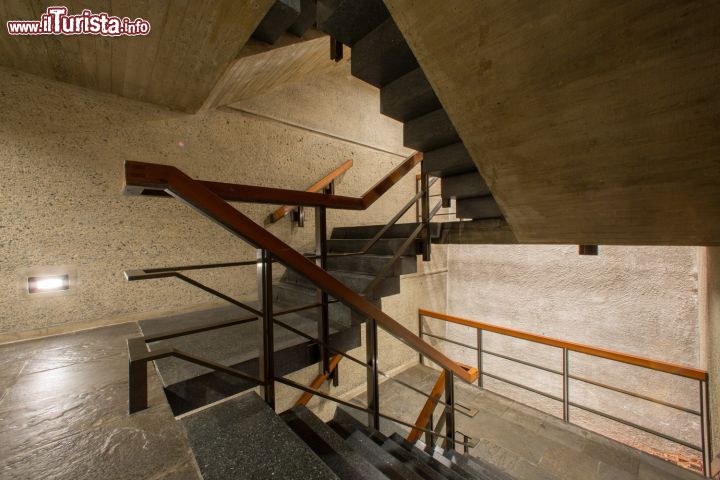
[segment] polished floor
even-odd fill
[[[149,369],[150,409],[131,416],[127,415],[127,353],[125,338],[140,332],[135,322],[70,334],[0,346],[0,479],[29,479],[127,479],[180,480],[200,478],[184,431],[174,418],[164,398],[159,380],[153,369]]]

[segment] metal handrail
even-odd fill
[[[702,457],[704,474],[708,477],[712,455],[712,447],[709,436],[710,422],[708,409],[709,401],[709,378],[706,371],[684,366],[562,340],[466,319],[436,312],[420,309],[418,315],[420,338],[426,336],[474,350],[478,353],[478,383],[482,388],[482,377],[485,376],[554,400],[563,404],[563,420],[570,422],[570,406],[640,430],[650,434],[700,452]],[[569,370],[569,355],[570,351],[615,361],[665,373],[699,382],[700,406],[699,410],[692,409],[650,396],[606,384],[584,377],[571,374]],[[574,380],[647,401],[700,417],[701,444],[697,445],[687,441],[578,403],[570,401],[569,380]],[[507,355],[497,353],[482,348],[482,331],[486,331],[558,348],[563,351],[563,370],[558,370]],[[545,392],[487,371],[482,370],[482,354],[488,354],[563,377],[563,393],[562,397]],[[475,346],[425,332],[422,321],[424,317],[432,318],[477,329],[477,346]]]
[[[251,244],[266,251],[274,258],[287,267],[299,272],[317,287],[366,317],[372,319],[387,332],[410,347],[426,356],[470,384],[470,378],[466,371],[438,350],[421,340],[405,327],[362,296],[356,293],[268,231],[234,208],[205,183],[193,179],[174,167],[126,162],[126,186],[162,190],[180,199],[201,213]],[[372,189],[362,201],[374,202],[387,182],[393,184],[398,180],[390,175],[377,185],[383,188]],[[334,196],[318,194],[326,199]],[[419,156],[418,161],[423,157],[420,153],[411,158]],[[284,203],[292,204],[296,202],[289,201]]]

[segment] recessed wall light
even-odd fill
[[[597,256],[599,253],[599,246],[597,245],[579,245],[578,252],[579,255],[586,255]]]
[[[27,282],[27,293],[34,294],[56,292],[64,291],[70,288],[69,274],[64,274],[62,275],[28,277]]]

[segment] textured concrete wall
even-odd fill
[[[720,247],[706,248],[707,282],[707,302],[708,324],[707,335],[708,353],[707,362],[710,379],[710,405],[712,424],[712,441],[716,455],[720,446],[720,318]]]
[[[600,256],[578,256],[576,246],[456,246],[449,246],[448,308],[451,313],[475,320],[666,361],[699,367],[704,365],[698,316],[696,248],[672,247],[601,247]],[[689,407],[698,408],[697,383],[669,375],[571,353],[571,373]],[[695,417],[572,380],[570,387],[573,401],[700,444],[699,425]],[[484,360],[487,371],[558,396],[562,394],[561,377],[485,354]],[[485,333],[484,348],[561,370],[561,352],[557,349]],[[648,445],[659,450],[687,454],[691,452],[573,408],[572,415],[574,421],[632,443]],[[561,416],[560,404],[486,378],[488,387]],[[474,345],[476,336],[464,327],[448,326],[453,337]],[[475,364],[475,352],[453,347],[448,349],[453,356]]]
[[[189,115],[0,68],[0,257],[0,340],[11,340],[27,332],[39,334],[94,324],[110,323],[155,312],[187,308],[213,301],[213,297],[173,280],[126,283],[122,276],[123,269],[253,259],[255,250],[173,199],[130,197],[120,194],[123,161],[127,160],[174,164],[195,178],[302,189],[350,157],[356,164],[337,184],[338,194],[360,195],[403,159],[401,125],[378,114],[378,91],[348,76],[347,68],[334,76],[309,78],[306,88],[327,94],[303,97],[293,89],[277,91],[253,102],[253,110],[299,124],[295,126],[229,109],[202,115]],[[77,275],[77,284],[69,296],[27,297],[20,292],[26,269],[60,266],[69,266]],[[329,225],[384,222],[414,191],[414,178],[410,175],[367,211],[346,216],[333,211]],[[239,296],[255,296],[256,284],[252,267],[197,273],[191,275],[224,292]],[[308,247],[313,241],[313,217],[309,210],[307,228],[297,229],[285,219],[270,230],[295,247]],[[260,223],[274,207],[266,205],[239,205],[240,210]],[[298,105],[289,120],[273,110],[279,104]],[[352,141],[337,138],[354,131]],[[326,119],[303,128],[313,118]],[[336,111],[353,112],[339,116]]]

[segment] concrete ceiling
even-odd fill
[[[660,2],[653,0],[582,0],[578,1],[464,0],[437,2],[421,0],[384,0],[491,189],[520,243],[560,243],[720,245],[720,14],[718,1]]]
[[[33,0],[3,0],[0,4],[0,18],[3,24],[0,34],[0,64],[45,77],[127,97],[192,112],[200,108],[217,82],[235,59],[256,27],[275,0],[71,0],[62,2]],[[104,12],[121,17],[144,18],[152,24],[149,36],[127,37],[103,37],[90,35],[68,36],[9,36],[4,24],[8,20],[37,20],[47,7],[59,4],[67,6],[71,14],[77,14],[86,8],[96,13]]]

